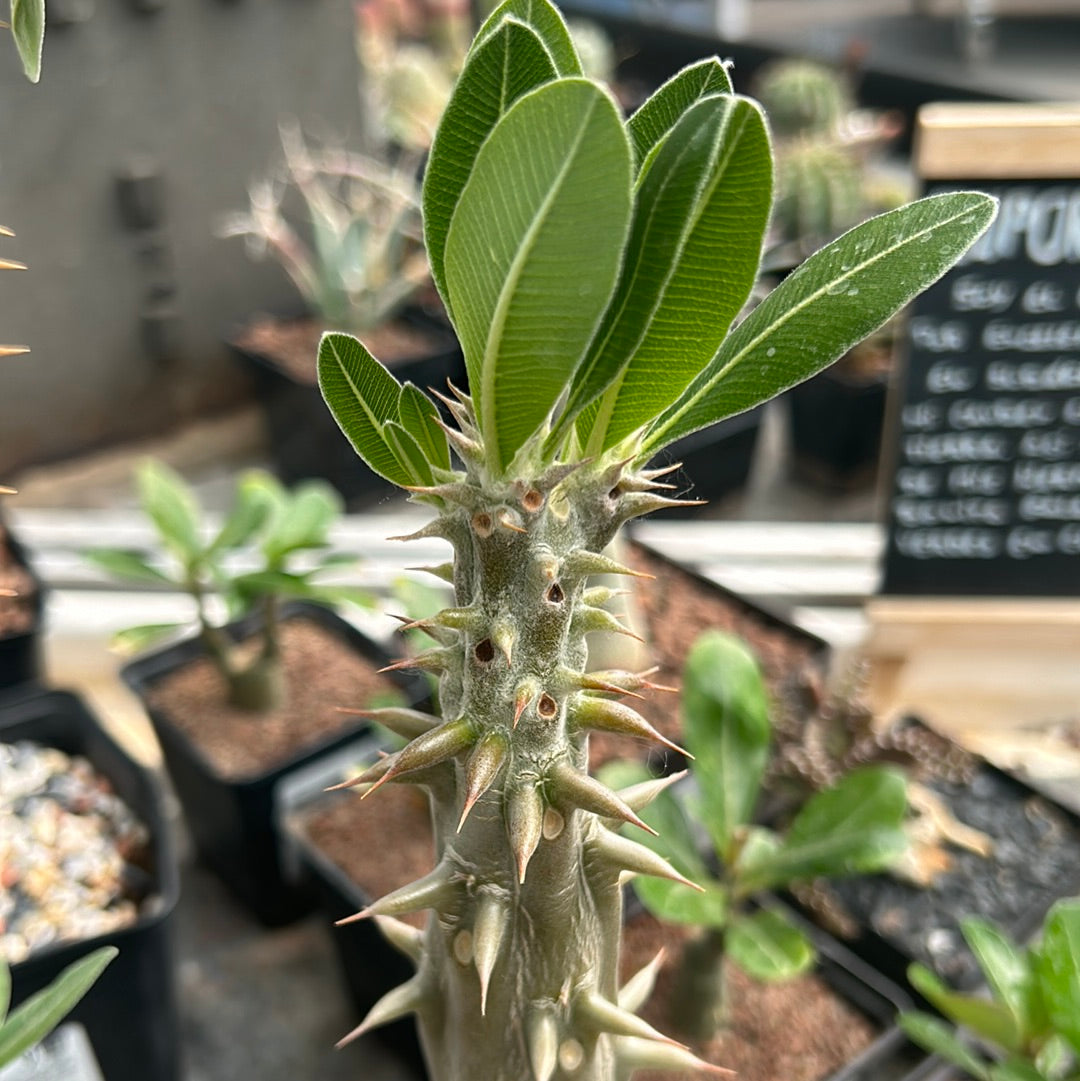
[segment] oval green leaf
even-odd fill
[[[762,982],[779,982],[791,979],[810,969],[815,964],[816,952],[812,944],[803,932],[778,913],[764,909],[747,916],[740,916],[732,920],[725,936],[725,944],[728,956],[751,977]]]

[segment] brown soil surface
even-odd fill
[[[433,868],[435,856],[428,802],[422,791],[410,785],[387,784],[369,799],[362,800],[354,793],[344,793],[304,821],[303,828],[311,842],[333,862],[372,900],[421,877]],[[426,924],[427,912],[420,912],[401,917],[421,929]]]
[[[745,640],[759,660],[767,684],[776,697],[785,681],[806,666],[814,655],[813,647],[803,638],[767,622],[717,590],[704,591],[696,578],[674,565],[651,558],[642,548],[629,546],[627,562],[636,569],[656,576],[654,580],[636,579],[634,585],[653,661],[660,669],[651,679],[658,684],[679,687],[685,659],[697,637],[708,628],[732,632]],[[678,743],[682,728],[678,694],[648,691],[645,702],[631,703],[663,734]],[[601,763],[617,757],[642,757],[644,744],[627,738],[595,733],[590,737],[590,759],[593,770]]]
[[[4,530],[0,526],[0,639],[26,633],[31,630],[35,619],[36,587],[33,579],[27,569],[16,562],[7,546]],[[15,596],[5,596],[7,591],[14,592]]]
[[[315,386],[317,380],[316,364],[320,338],[327,328],[314,318],[280,319],[269,316],[257,316],[234,339],[234,344],[247,351],[259,354],[279,367],[299,383]],[[412,359],[429,354],[438,348],[440,343],[438,336],[403,322],[394,322],[357,334],[371,353],[390,368],[397,362]]]
[[[781,984],[764,984],[752,980],[736,968],[731,973],[732,994],[730,1027],[704,1046],[694,1046],[694,1052],[710,1063],[736,1070],[738,1081],[816,1081],[829,1075],[873,1042],[878,1033],[873,1023],[839,997],[819,978],[810,974]],[[677,1026],[668,1015],[667,1004],[676,976],[682,946],[694,933],[694,928],[662,924],[645,913],[629,921],[624,928],[620,968],[622,982],[649,962],[663,946],[668,957],[659,975],[656,988],[640,1014],[655,1027],[678,1037]],[[634,1074],[635,1081],[662,1081],[672,1074],[645,1070]],[[704,1078],[709,1076],[703,1072],[693,1076]]]
[[[286,620],[281,629],[282,655],[285,669],[286,704],[268,713],[253,713],[227,705],[225,682],[209,658],[202,657],[155,683],[148,696],[149,704],[162,712],[193,741],[219,775],[233,781],[262,774],[301,751],[358,724],[357,718],[337,711],[337,706],[358,707],[386,698],[400,699],[400,691],[389,679],[377,673],[375,666],[314,622],[303,619]],[[246,642],[248,656],[256,644]],[[238,658],[244,658],[243,646],[237,652]]]

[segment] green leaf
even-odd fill
[[[430,463],[416,441],[404,427],[396,421],[388,421],[384,428],[384,433],[394,448],[399,461],[406,466],[412,478],[412,485],[431,486],[435,482]]]
[[[1032,956],[1044,1002],[1053,1028],[1069,1040],[1075,1050],[1080,1054],[1080,898],[1058,901],[1050,910],[1044,922],[1042,942],[1034,949]]]
[[[50,1033],[89,990],[105,968],[118,953],[116,947],[106,946],[89,954],[65,968],[49,986],[29,998],[9,1015],[0,1030],[0,1067],[12,1061]]]
[[[474,52],[496,34],[505,20],[514,19],[526,24],[539,38],[555,66],[558,76],[582,75],[582,69],[572,37],[558,9],[546,0],[504,0],[482,24],[470,51]]]
[[[45,27],[45,0],[11,0],[11,28],[26,76],[33,83],[38,83],[40,76]]]
[[[5,960],[0,959],[0,1028],[2,1028],[5,1019],[10,1005],[11,997],[11,983],[10,970]]]
[[[1054,1035],[1049,1037],[1038,1051],[1035,1061],[1035,1065],[1039,1072],[1052,1081],[1060,1081],[1067,1076],[1069,1071],[1077,1066],[1077,1053],[1062,1035]]]
[[[732,919],[725,936],[725,947],[729,958],[754,979],[765,982],[778,982],[791,979],[810,969],[816,961],[816,953],[809,939],[779,913],[764,909],[747,916],[741,915]]]
[[[376,598],[369,592],[359,587],[346,585],[309,583],[306,596],[312,600],[332,607],[347,604],[370,610],[376,608]]]
[[[557,77],[555,63],[536,32],[516,19],[508,18],[483,41],[479,37],[468,56],[436,132],[425,171],[422,198],[425,241],[433,278],[444,300],[448,300],[445,272],[445,248],[451,220],[480,148],[498,121],[521,95]]]
[[[126,654],[139,652],[152,646],[185,625],[181,623],[142,624],[120,630],[113,635],[110,641],[110,646],[115,650]]]
[[[993,1045],[1015,1053],[1023,1049],[1023,1040],[1019,1025],[1007,1007],[1001,1003],[976,996],[957,993],[946,987],[932,971],[920,964],[912,964],[908,970],[908,978],[913,988],[949,1019],[969,1029]]]
[[[304,549],[321,547],[327,544],[328,529],[343,511],[342,497],[327,483],[320,481],[305,481],[286,497],[286,502],[274,518],[261,544],[270,565],[279,565],[291,553]]]
[[[677,882],[649,876],[641,876],[633,880],[633,888],[643,905],[656,917],[667,922],[695,926],[722,928],[727,924],[729,905],[728,892],[711,881],[700,882],[704,887],[704,892],[699,892]]]
[[[403,487],[413,484],[412,475],[405,464],[399,461],[394,447],[384,431],[386,423],[397,418],[397,406],[402,386],[368,351],[357,339],[343,333],[326,333],[319,345],[318,374],[321,391],[336,421],[359,455],[373,471],[391,482]]]
[[[169,583],[173,581],[170,577],[150,564],[140,552],[134,550],[106,548],[96,548],[82,552],[84,558],[109,574],[119,578],[134,581],[161,583]]]
[[[210,546],[210,552],[215,553],[239,548],[248,543],[264,527],[276,510],[284,506],[287,498],[284,488],[275,477],[263,470],[250,470],[238,480],[233,505],[220,530]]]
[[[470,386],[491,466],[500,474],[523,444],[544,421],[580,361],[607,304],[616,278],[630,216],[630,151],[616,105],[605,91],[587,80],[574,78],[549,83],[519,99],[499,122],[482,147],[453,217],[447,240],[446,259],[448,293],[464,349]]]
[[[166,546],[190,569],[204,553],[199,530],[199,508],[192,490],[180,475],[162,462],[148,458],[136,468],[136,480],[142,507],[154,524]]]
[[[740,882],[740,892],[746,892],[819,876],[836,877],[885,869],[903,853],[908,843],[902,825],[907,803],[904,773],[894,768],[873,766],[852,771],[830,788],[814,794],[797,815],[778,849],[771,858],[763,857]]]
[[[607,388],[597,407],[588,411],[578,426],[588,453],[597,453],[618,443],[668,407],[713,356],[753,287],[771,204],[772,158],[764,118],[757,104],[745,98],[714,95],[695,104],[680,118],[639,178],[631,228],[620,278],[611,304],[572,385],[571,395],[556,432],[556,439],[579,409]]]
[[[991,1081],[1048,1081],[1047,1076],[1031,1062],[1025,1060],[1013,1058],[1000,1063],[992,1063],[989,1067],[989,1074]]]
[[[702,634],[693,645],[684,669],[682,701],[683,729],[687,748],[695,757],[695,774],[699,786],[703,821],[722,860],[730,862],[735,832],[751,818],[768,755],[770,732],[766,694],[757,662],[740,639],[715,631]]]
[[[1027,1043],[1027,1036],[1035,1034],[1031,1026],[1043,1012],[1041,1002],[1037,1001],[1038,991],[1034,973],[1026,952],[1020,949],[999,929],[987,921],[976,917],[967,917],[960,922],[964,937],[976,958],[988,983],[998,999],[1012,1015],[1023,1042]]]
[[[667,135],[688,110],[697,102],[712,95],[732,93],[732,85],[726,68],[719,59],[712,57],[700,61],[682,70],[661,86],[633,115],[627,123],[627,129],[639,168],[646,161],[650,153]]]
[[[418,445],[428,463],[433,467],[446,470],[451,468],[450,453],[446,436],[438,423],[439,415],[435,404],[414,384],[407,382],[402,387],[398,404],[398,415],[400,423]]]
[[[962,192],[931,196],[863,222],[818,252],[790,275],[729,335],[708,365],[651,427],[641,448],[642,461],[683,436],[759,404],[823,369],[872,332],[953,265],[988,226],[996,211],[996,200],[981,193]]]
[[[956,1065],[977,1081],[989,1081],[989,1075],[985,1063],[959,1039],[954,1030],[940,1019],[919,1011],[901,1013],[898,1019],[899,1026],[911,1040],[929,1052],[939,1055]]]

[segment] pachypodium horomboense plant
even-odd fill
[[[990,995],[958,993],[949,989],[924,965],[911,965],[908,976],[913,986],[949,1021],[916,1010],[900,1015],[900,1025],[914,1042],[958,1066],[973,1081],[1080,1081],[1080,898],[1058,901],[1047,914],[1037,942],[1029,947],[1020,946],[990,922],[972,916],[961,923],[962,932],[978,962]]]
[[[226,683],[230,705],[259,712],[279,706],[285,693],[280,640],[280,609],[286,599],[304,599],[332,606],[342,603],[371,604],[369,595],[351,586],[320,581],[322,573],[344,563],[355,563],[355,556],[330,551],[328,531],[343,510],[340,497],[329,485],[310,480],[290,491],[265,471],[251,470],[238,479],[233,507],[218,529],[208,528],[194,491],[177,473],[159,461],[147,460],[135,472],[142,507],[158,533],[168,564],[149,562],[139,550],[98,548],[85,552],[87,558],[114,576],[130,581],[170,585],[190,595],[194,602],[198,632],[207,653]],[[220,595],[231,619],[256,611],[262,616],[258,649],[253,657],[242,659],[212,610],[212,598]],[[146,647],[184,627],[182,623],[140,625],[119,632],[113,643],[127,651]]]
[[[646,842],[691,881],[705,887],[697,892],[676,881],[642,877],[633,886],[648,910],[662,920],[699,927],[702,933],[685,946],[672,1005],[672,1022],[696,1041],[708,1042],[723,1025],[730,1012],[728,966],[732,962],[756,979],[773,982],[790,979],[808,969],[816,959],[813,944],[783,913],[763,900],[763,892],[822,877],[835,878],[887,869],[908,847],[903,825],[907,805],[905,775],[890,765],[855,768],[807,799],[788,825],[779,831],[752,824],[770,752],[771,732],[769,697],[756,660],[741,640],[714,630],[701,635],[690,652],[683,674],[682,711],[684,740],[694,759],[695,787],[681,799],[663,792],[642,817],[658,834]],[[619,763],[623,783],[641,783],[647,776],[645,765]],[[706,836],[714,851],[719,872],[713,873],[699,847],[698,835]]]
[[[425,623],[441,644],[413,660],[440,675],[441,719],[386,712],[379,718],[414,739],[358,782],[415,781],[431,795],[438,861],[430,875],[373,903],[359,918],[434,909],[422,936],[389,922],[390,935],[417,958],[417,975],[378,1004],[357,1031],[415,1012],[433,1079],[592,1081],[627,1076],[637,1067],[692,1068],[696,1058],[619,1006],[616,978],[624,874],[680,875],[648,848],[609,829],[609,819],[632,821],[657,786],[616,794],[589,776],[585,760],[591,729],[656,737],[648,722],[619,698],[648,689],[647,678],[628,671],[587,671],[587,635],[619,629],[589,576],[622,571],[603,551],[624,522],[670,504],[650,459],[680,437],[764,401],[833,361],[955,262],[992,219],[993,201],[976,193],[933,197],[862,225],[807,261],[733,330],[755,278],[771,204],[772,160],[765,118],[756,103],[733,93],[724,65],[707,59],[674,77],[626,123],[606,88],[585,78],[562,17],[547,0],[507,0],[482,24],[435,136],[424,181],[424,230],[433,276],[463,345],[470,387],[445,399],[458,423],[445,427],[427,394],[394,378],[355,338],[331,332],[320,343],[319,383],[340,425],[366,463],[435,512],[421,535],[447,538],[455,559],[432,570],[452,582],[456,603]]]

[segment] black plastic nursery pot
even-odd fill
[[[32,584],[31,623],[25,631],[9,634],[0,633],[0,691],[24,684],[40,681],[42,672],[41,628],[43,619],[44,593],[42,582],[33,571],[23,547],[0,519],[0,562],[8,560],[18,568]],[[2,603],[12,603],[18,599],[5,599]]]
[[[314,908],[314,891],[284,876],[281,855],[281,835],[274,810],[276,788],[290,773],[351,742],[367,727],[366,722],[345,723],[337,734],[309,746],[270,769],[239,779],[225,778],[165,712],[146,703],[148,695],[158,681],[204,655],[203,646],[191,638],[135,660],[122,669],[122,678],[143,702],[159,740],[167,768],[199,857],[264,924],[277,927],[303,916]],[[301,617],[315,623],[378,668],[391,662],[389,654],[346,621],[322,606],[297,601],[283,607],[282,620]],[[430,688],[421,674],[396,672],[386,675],[401,690],[407,705],[421,709],[430,696]],[[226,631],[236,642],[253,635],[261,623],[257,615],[227,626]]]
[[[338,427],[314,380],[301,380],[285,369],[274,357],[239,344],[240,330],[229,336],[229,348],[254,374],[257,395],[263,408],[269,447],[275,471],[283,482],[290,485],[309,478],[323,478],[333,485],[351,508],[369,504],[399,491],[365,466]],[[402,317],[403,324],[421,332],[430,342],[430,350],[420,355],[405,357],[388,365],[399,382],[410,381],[425,391],[429,386],[445,393],[448,379],[463,390],[467,384],[463,354],[450,327],[420,309],[410,309]],[[309,317],[282,317],[282,323],[299,323]]]
[[[906,987],[906,972],[913,960],[925,964],[956,989],[970,989],[980,982],[979,968],[964,943],[959,925],[965,916],[979,916],[998,925],[1016,941],[1024,942],[1037,930],[1053,901],[1080,893],[1080,817],[1046,799],[1015,778],[980,760],[969,784],[935,780],[928,783],[956,819],[990,837],[994,849],[988,857],[949,845],[950,866],[926,889],[883,873],[832,882],[828,888],[848,925],[844,936],[846,944],[869,964]],[[835,913],[828,921],[834,930]],[[821,920],[821,910],[810,915]]]
[[[180,892],[176,858],[164,811],[161,787],[149,770],[135,762],[102,728],[81,700],[67,692],[34,690],[6,693],[0,701],[0,741],[30,740],[88,759],[150,831],[153,881],[150,894],[136,923],[120,931],[75,942],[62,942],[40,950],[12,967],[13,1004],[17,1004],[47,985],[69,964],[106,944],[120,950],[93,988],[68,1016],[85,1026],[106,1081],[180,1081],[180,1047],[172,946],[172,914]]]
[[[878,468],[886,408],[887,378],[861,378],[828,369],[795,387],[786,395],[790,421],[792,470],[797,477],[822,488],[845,491],[872,484]]]

